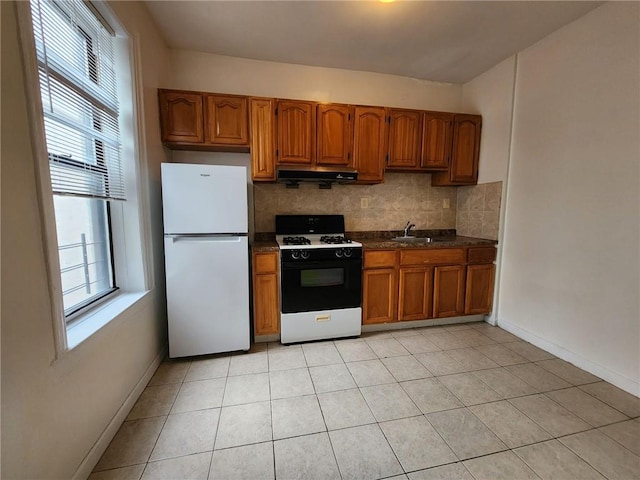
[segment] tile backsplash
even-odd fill
[[[502,182],[495,182],[471,186],[458,187],[457,196],[456,229],[458,235],[485,238],[494,240],[498,240],[498,235],[502,190]]]
[[[254,184],[255,232],[273,232],[275,228],[275,214],[345,214],[346,231],[401,230],[408,220],[414,223],[417,229],[451,229],[456,227],[456,207],[459,187],[431,187],[431,174],[385,173],[385,183],[374,185],[335,185],[329,190],[324,190],[313,184],[301,184],[299,189],[288,189],[282,184]],[[367,208],[362,208],[362,202],[368,203]],[[442,208],[447,202],[449,208]]]

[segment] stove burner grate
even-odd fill
[[[285,245],[310,245],[311,241],[307,238],[302,236],[288,236],[283,238],[283,241]]]
[[[339,235],[335,236],[322,236],[320,239],[320,243],[329,244],[346,244],[351,243],[351,240],[347,239],[343,236]]]

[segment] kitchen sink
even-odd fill
[[[404,237],[396,237],[392,238],[392,241],[404,243],[421,244],[426,244],[447,241],[451,239],[448,237],[414,237],[412,236]]]
[[[401,236],[403,237],[396,237],[392,238],[392,241],[403,242],[412,243],[417,242],[422,240],[424,238],[409,236],[405,236],[407,237]]]

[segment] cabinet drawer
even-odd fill
[[[423,250],[417,249],[408,249],[400,251],[400,265],[423,265],[427,264],[431,265],[436,264],[460,264],[465,262],[465,250],[461,248],[459,249],[428,249]]]
[[[254,274],[276,273],[278,270],[278,254],[275,252],[271,253],[255,253],[253,261]]]
[[[492,246],[488,247],[476,247],[468,249],[468,263],[493,263],[496,258],[496,248]]]
[[[379,251],[364,251],[364,268],[373,268],[394,267],[397,262],[397,254],[395,250],[383,250]]]

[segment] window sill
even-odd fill
[[[112,300],[104,303],[94,309],[79,317],[72,326],[67,329],[67,351],[72,350],[94,334],[107,324],[132,307],[147,295],[149,291],[126,293],[121,292]]]

